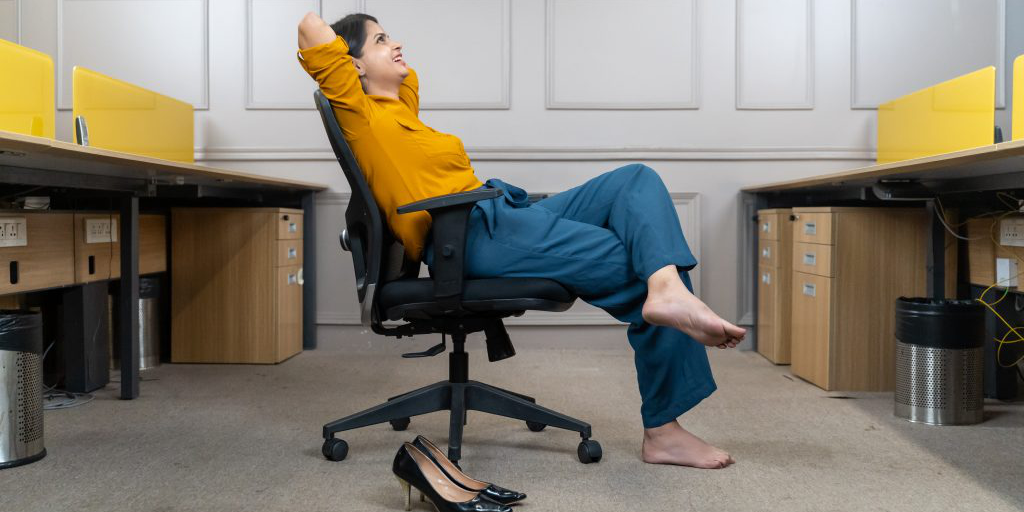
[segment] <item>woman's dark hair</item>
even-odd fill
[[[354,57],[361,58],[363,51],[363,47],[366,36],[366,21],[371,21],[375,23],[379,23],[377,19],[370,15],[362,13],[355,13],[348,15],[331,25],[331,27],[335,33],[343,38],[349,47],[349,55]]]

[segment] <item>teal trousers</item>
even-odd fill
[[[693,291],[688,272],[698,264],[685,240],[673,202],[662,180],[653,169],[638,163],[612,170],[572,189],[529,205],[526,191],[496,179],[489,180],[484,186],[503,190],[503,196],[478,202],[472,210],[467,230],[466,265],[468,278],[515,277],[542,277],[558,281],[587,302],[602,309],[629,326],[627,337],[633,349],[639,390],[642,401],[640,411],[645,428],[653,428],[672,421],[716,390],[708,360],[706,347],[677,329],[647,324],[640,313],[647,294],[647,279],[654,271],[675,264],[685,285]],[[428,266],[432,264],[433,250],[428,246],[424,256]]]

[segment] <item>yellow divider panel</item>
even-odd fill
[[[44,53],[0,39],[0,73],[3,77],[0,81],[0,130],[42,137],[55,138],[55,118],[54,67],[52,59]]]
[[[990,66],[899,98],[878,106],[878,146],[877,163],[885,163],[945,153],[993,144],[994,140],[995,92],[995,68]]]
[[[194,111],[192,105],[104,75],[88,69],[76,66],[73,71],[73,120],[81,115],[86,121],[89,146],[177,161],[194,162]]]
[[[1015,58],[1013,66],[1013,71],[1011,129],[1012,140],[1024,139],[1024,54]]]

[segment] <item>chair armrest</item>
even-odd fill
[[[405,205],[401,206],[397,209],[397,213],[402,214],[425,210],[429,210],[470,203],[474,203],[481,200],[490,199],[503,195],[500,189],[486,188],[465,192],[450,194],[426,199]]]
[[[427,210],[432,218],[432,239],[434,254],[433,280],[434,284],[434,299],[447,311],[460,311],[463,287],[466,231],[470,212],[477,201],[495,198],[504,194],[500,189],[479,189],[473,191],[451,194],[427,199],[401,206],[396,211],[401,214]]]

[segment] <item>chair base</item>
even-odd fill
[[[592,428],[589,424],[535,404],[534,398],[479,382],[470,380],[455,382],[450,380],[439,382],[393,397],[384,403],[326,424],[323,428],[323,435],[327,443],[339,432],[387,422],[407,420],[411,417],[443,410],[450,410],[450,426],[448,448],[448,459],[457,463],[461,457],[463,427],[466,423],[466,411],[473,410],[525,421],[532,430],[538,431],[545,425],[579,432],[582,438],[581,447],[597,445],[597,457],[583,462],[595,462],[600,459],[600,448],[595,441],[589,440]]]

